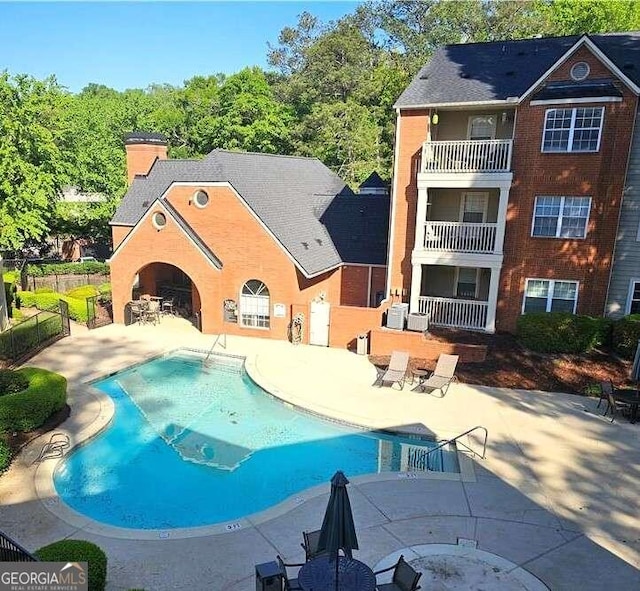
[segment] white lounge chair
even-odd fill
[[[459,356],[446,354],[440,354],[434,372],[426,379],[420,381],[419,387],[423,392],[428,389],[429,392],[441,390],[443,398],[444,397],[451,382],[456,379],[455,372]]]
[[[401,351],[393,351],[390,360],[388,367],[383,375],[379,379],[379,387],[382,387],[386,382],[392,386],[395,382],[399,384],[401,389],[403,388],[408,369],[409,357],[409,353]]]

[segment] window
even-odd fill
[[[626,314],[640,314],[640,280],[632,280],[630,286],[629,295]]]
[[[536,197],[533,222],[532,237],[578,238],[584,238],[586,234],[587,221],[589,216],[591,197],[546,197]]]
[[[537,279],[527,279],[523,307],[523,313],[546,312],[565,312],[574,313],[576,306],[578,290],[578,282],[572,281],[545,280]]]
[[[570,75],[573,81],[581,81],[587,78],[590,72],[590,66],[585,62],[576,62],[572,67],[570,71]]]
[[[241,324],[248,327],[269,328],[270,324],[270,303],[269,292],[267,288],[261,281],[255,280],[249,280],[244,285],[242,289],[240,301],[240,310]]]
[[[472,268],[461,267],[457,269],[456,294],[456,298],[475,299],[477,296],[478,269]]]
[[[152,222],[155,228],[159,230],[163,229],[166,225],[167,222],[166,217],[163,213],[159,212],[155,212],[152,217]]]
[[[542,146],[542,152],[598,152],[604,112],[604,107],[585,107],[587,108],[559,109],[550,109],[546,111],[545,123]]]
[[[485,222],[488,200],[488,193],[463,193],[462,197],[461,212],[461,221],[464,223],[481,223]]]
[[[193,197],[193,201],[197,208],[205,208],[209,201],[209,197],[207,193],[202,190],[198,190]]]
[[[495,138],[496,128],[496,119],[495,115],[485,115],[483,116],[473,116],[469,118],[468,127],[468,139],[473,140],[491,140]]]

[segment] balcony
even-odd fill
[[[484,301],[425,296],[418,297],[418,311],[422,314],[430,314],[430,324],[439,326],[477,330],[485,330],[487,323],[488,302]]]
[[[490,254],[495,252],[497,223],[466,223],[458,222],[426,221],[425,228],[424,250],[429,251],[454,252],[484,254]]]
[[[428,141],[423,144],[421,167],[421,173],[502,173],[511,171],[512,140],[497,139],[499,140],[465,140],[443,141]]]

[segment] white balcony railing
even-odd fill
[[[507,172],[511,171],[512,140],[457,140],[453,141],[428,141],[423,144],[421,172],[425,173],[434,172],[452,172],[456,173],[479,172]]]
[[[493,223],[474,223],[427,221],[425,225],[425,232],[424,249],[430,251],[439,251],[473,253],[493,253],[495,249],[495,243],[497,224]]]
[[[448,327],[470,329],[485,330],[486,326],[488,306],[488,302],[484,301],[468,300],[427,296],[422,296],[418,298],[419,313],[424,314],[430,314],[430,324]]]

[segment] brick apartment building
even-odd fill
[[[379,325],[380,311],[376,307],[385,294],[389,196],[378,176],[373,174],[356,193],[317,159],[215,150],[202,160],[168,160],[165,140],[157,134],[134,133],[126,139],[127,165],[130,186],[111,222],[114,251],[110,261],[115,322],[127,322],[128,303],[140,294],[161,296],[174,302],[180,313],[192,317],[204,333],[223,333],[286,339],[293,316],[301,313],[304,318],[302,341],[320,345],[347,346],[376,316]]]
[[[429,314],[431,324],[488,331],[513,331],[520,313],[532,311],[566,311],[597,316],[626,314],[640,309],[640,188],[636,183],[640,169],[640,126],[635,126],[640,88],[640,33],[623,33],[446,46],[438,50],[398,99],[395,156],[387,282],[392,301],[409,303],[411,313]]]

